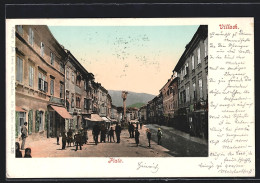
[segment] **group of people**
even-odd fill
[[[26,149],[24,148],[25,146],[26,139],[28,136],[27,122],[24,122],[23,126],[21,128],[21,135],[22,141],[21,150],[20,150],[20,143],[18,142],[15,143],[16,150],[15,157],[18,158],[22,158],[22,152],[20,151],[22,150],[26,150],[25,151],[24,157],[27,158],[31,158],[31,148],[26,148]]]
[[[96,123],[93,127],[92,133],[93,135],[93,139],[96,145],[98,144],[98,137],[100,133],[100,143],[102,142],[106,142],[106,137],[108,142],[112,142],[112,138],[114,143],[115,141],[114,134],[116,134],[116,137],[117,143],[120,143],[120,138],[121,130],[122,130],[120,125],[117,123],[114,130],[113,126],[112,128],[111,126],[110,129],[107,129],[103,123],[101,126],[97,124]]]
[[[87,144],[88,139],[88,135],[87,128],[86,129],[80,128],[74,135],[73,132],[70,128],[66,135],[66,132],[62,132],[61,137],[62,135],[62,147],[63,151],[66,147],[66,142],[70,147],[72,142],[76,147],[75,151],[79,150],[78,149],[79,146],[80,150],[82,150],[82,148],[83,144]],[[57,133],[57,145],[61,145],[59,143],[59,133]]]
[[[128,126],[128,130],[130,137],[128,138],[135,138],[136,145],[139,146],[139,142],[140,132],[138,130],[138,125],[136,125],[136,128],[133,123],[129,123]],[[152,135],[152,134],[149,128],[146,131],[146,133],[148,141],[148,147],[151,147],[151,143],[150,143]],[[158,145],[161,145],[162,132],[160,128],[159,127],[157,133]]]
[[[20,149],[20,145],[19,142],[16,142],[15,144],[16,150],[15,157],[18,158],[22,158],[22,153]],[[26,148],[25,151],[24,158],[31,158],[32,157],[31,154],[31,148]]]
[[[149,128],[146,130],[146,131],[148,142],[148,147],[151,147],[151,142],[150,144],[152,134]],[[160,128],[159,127],[157,133],[158,145],[161,145],[162,132]]]

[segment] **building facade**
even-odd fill
[[[20,129],[24,122],[28,121],[28,131],[29,137],[36,139],[40,137],[45,137],[54,136],[61,132],[65,125],[65,119],[71,117],[67,112],[64,105],[64,65],[67,58],[67,54],[53,36],[47,26],[31,25],[16,25],[16,82],[15,86],[16,92],[16,137],[20,136]],[[64,111],[64,115],[60,115],[60,111]]]
[[[189,43],[186,48],[180,59],[174,69],[174,71],[178,73],[178,110],[178,119],[180,122],[179,126],[184,130],[188,131],[192,134],[197,136],[201,136],[207,138],[208,122],[207,116],[208,86],[207,77],[208,79],[208,27],[205,25],[201,25],[198,29]]]

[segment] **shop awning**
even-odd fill
[[[67,119],[72,119],[72,117],[64,107],[62,107],[51,105],[51,106],[62,118]]]
[[[110,122],[110,120],[108,118],[104,117],[101,118],[106,122]]]
[[[19,112],[27,112],[25,110],[18,106],[16,106],[16,111]]]
[[[105,121],[97,114],[91,114],[91,118],[89,118],[85,117],[84,119],[91,121],[95,121],[96,122],[101,121]]]

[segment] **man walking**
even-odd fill
[[[136,126],[135,135],[135,140],[138,147],[139,144],[139,140],[140,132],[139,132],[137,127]]]
[[[26,139],[28,135],[27,124],[27,122],[24,122],[24,124],[21,129],[21,133],[23,133],[21,135],[22,139],[22,143],[21,148],[22,150],[26,150],[24,148]]]
[[[80,146],[80,150],[82,150],[82,133],[81,135],[80,130],[75,136],[74,138],[76,143],[76,150],[75,151],[79,150],[78,149],[78,146]]]
[[[148,145],[149,143],[148,147],[151,147],[150,143],[151,137],[151,133],[149,129],[147,129],[147,133]]]
[[[160,128],[158,128],[157,136],[158,138],[158,145],[161,145],[161,142],[162,132]]]
[[[120,124],[119,126],[117,122],[115,130],[117,139],[117,143],[120,143],[120,138],[121,128]]]
[[[95,143],[97,146],[98,142],[98,136],[100,132],[100,129],[98,125],[96,123],[93,128],[92,135],[93,133]]]

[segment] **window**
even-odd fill
[[[84,98],[84,109],[87,109],[87,100],[88,99]]]
[[[44,54],[44,43],[42,41],[40,47],[41,45],[40,49],[41,55],[43,58]]]
[[[204,45],[205,53],[205,57],[208,55],[207,50],[207,43],[205,39],[204,41]]]
[[[55,56],[51,51],[50,56],[51,65],[54,65]]]
[[[75,81],[75,76],[73,70],[71,74],[72,79],[72,83],[76,82]]]
[[[69,99],[69,92],[70,91],[66,90],[66,99]]]
[[[63,83],[60,83],[60,98],[63,98],[63,90],[64,86],[63,88]]]
[[[200,94],[199,92],[200,98],[203,98],[202,87],[202,79],[200,77],[199,82],[199,90]]]
[[[197,52],[198,64],[202,63],[201,62],[200,53],[200,47],[198,47]]]
[[[79,75],[77,75],[76,80],[76,85],[80,87],[81,81],[81,76]]]
[[[67,66],[66,73],[66,79],[69,80],[69,68]]]
[[[23,26],[21,25],[17,25],[17,29],[18,33],[22,35],[23,33]]]
[[[76,107],[79,108],[80,108],[80,100],[81,100],[79,96],[77,96],[76,99]]]
[[[71,106],[73,109],[75,105],[74,101],[75,99],[74,98],[74,94],[71,94]]]
[[[84,80],[84,88],[86,92],[87,90],[87,82],[88,81]]]
[[[22,82],[23,80],[23,60],[19,57],[17,57],[16,64],[16,79],[18,82]]]
[[[29,28],[29,45],[30,43],[33,47],[34,43],[34,33],[32,29],[33,28]]]
[[[39,72],[38,77],[38,88],[39,90],[44,92],[48,92],[48,83],[46,81],[46,75],[41,72]]]
[[[40,111],[39,114],[39,131],[43,131],[43,111]]]
[[[194,56],[193,54],[191,58],[192,62],[192,70],[196,69],[195,68],[195,63]]]
[[[22,125],[24,125],[25,119],[25,112],[19,112],[18,115],[19,122],[18,120],[19,124],[19,126],[18,133],[20,136],[21,132]]]
[[[196,99],[196,85],[194,81],[193,86],[193,99]]]
[[[50,95],[54,95],[54,79],[51,79],[50,84]]]
[[[188,102],[190,97],[189,94],[189,85],[187,85],[186,88],[186,101]]]
[[[29,65],[29,86],[33,87],[34,81],[34,67],[31,65]]]
[[[62,62],[60,62],[60,72],[64,73],[64,66]]]

